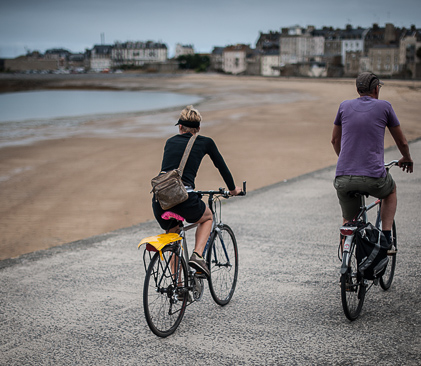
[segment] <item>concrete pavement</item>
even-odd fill
[[[239,245],[240,262],[239,281],[232,302],[222,309],[213,302],[207,287],[202,300],[188,307],[180,326],[175,334],[165,339],[158,338],[149,330],[143,314],[142,297],[144,271],[141,252],[136,249],[141,238],[161,232],[154,221],[47,250],[0,262],[0,365],[240,365],[421,365],[421,286],[420,259],[421,145],[420,140],[410,144],[415,163],[415,173],[408,175],[395,168],[391,171],[398,186],[398,211],[396,216],[399,250],[395,279],[390,290],[385,293],[378,285],[367,294],[361,317],[351,324],[344,316],[341,305],[339,281],[340,262],[337,258],[338,229],[341,223],[339,207],[333,186],[334,166],[250,193],[245,197],[229,199],[223,208],[223,220],[234,229]],[[385,161],[399,158],[397,149],[388,149]],[[218,187],[200,187],[204,189],[213,189]]]

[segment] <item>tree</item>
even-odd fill
[[[177,59],[179,63],[179,68],[185,70],[194,70],[197,72],[206,72],[210,64],[210,58],[207,56],[203,56],[199,54],[195,54],[193,55],[182,55],[177,58]]]

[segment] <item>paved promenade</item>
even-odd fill
[[[399,250],[395,281],[387,293],[378,286],[368,292],[360,318],[351,323],[344,316],[340,299],[339,274],[340,263],[337,257],[338,229],[341,223],[340,212],[332,182],[334,171],[332,167],[228,200],[223,209],[223,218],[235,231],[239,245],[240,261],[239,281],[232,302],[222,309],[213,302],[207,287],[202,301],[188,307],[183,320],[175,334],[165,339],[158,338],[149,330],[144,317],[142,303],[143,280],[145,272],[137,245],[141,238],[159,233],[157,224],[150,222],[48,250],[0,262],[0,365],[333,365],[421,365],[421,275],[420,264],[421,140],[410,144],[416,166],[413,175],[405,174],[395,167],[392,172],[398,186],[398,212],[396,216]],[[393,148],[386,153],[386,161],[397,158],[399,153]],[[205,190],[219,187],[200,187]]]

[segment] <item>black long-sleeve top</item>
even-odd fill
[[[215,143],[211,138],[199,135],[198,135],[188,158],[182,177],[183,182],[188,186],[195,188],[195,180],[199,167],[204,156],[208,153],[214,165],[219,171],[229,190],[234,190],[235,186],[233,178],[226,164]],[[176,135],[168,139],[165,146],[161,170],[167,172],[172,170],[178,168],[185,149],[189,140],[192,135],[191,133],[185,133]]]

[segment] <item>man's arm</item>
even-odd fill
[[[399,161],[399,166],[408,172],[411,173],[413,172],[413,162],[410,155],[409,146],[407,141],[400,126],[390,127],[389,126],[389,130],[398,148],[402,155],[402,157]],[[404,165],[404,163],[409,163],[411,164]]]
[[[332,134],[332,138],[331,142],[333,146],[335,153],[339,156],[341,148],[341,143],[342,127],[338,125],[334,125],[333,131]]]

